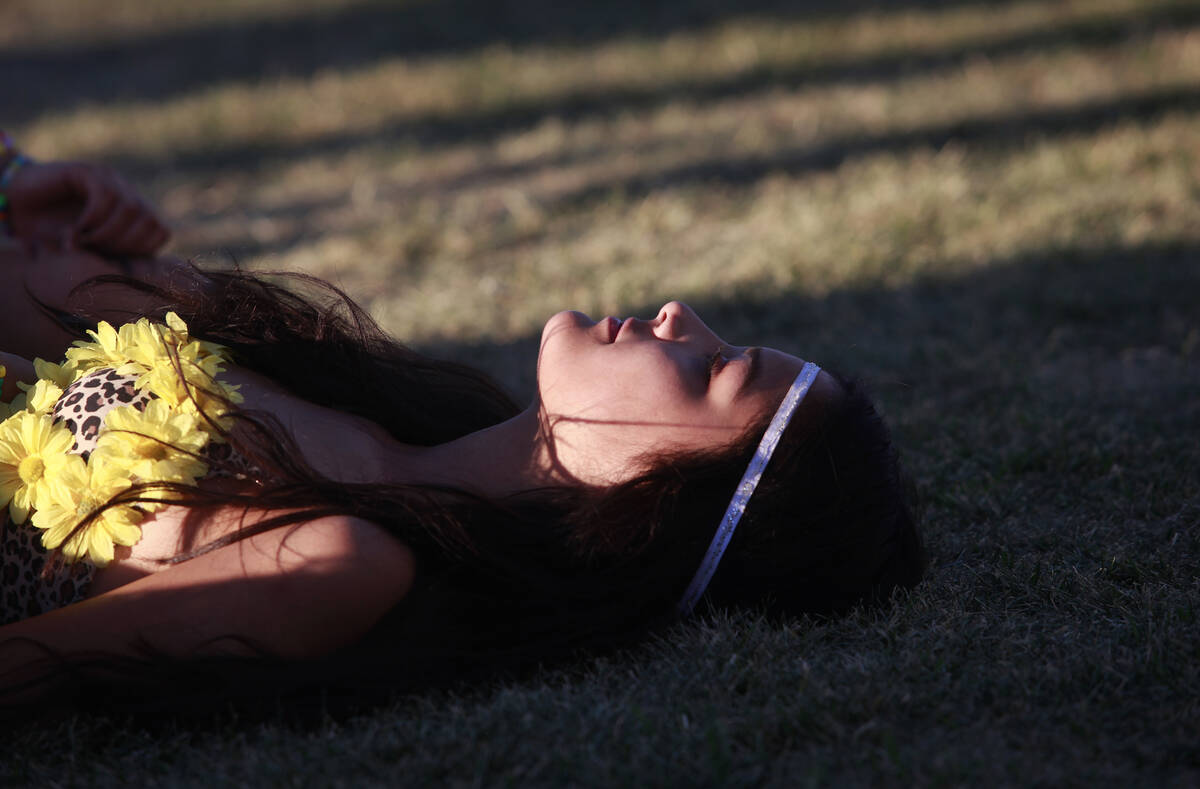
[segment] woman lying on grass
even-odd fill
[[[245,272],[206,272],[152,254],[167,240],[161,224],[128,187],[107,172],[83,165],[14,164],[11,149],[2,162],[12,238],[0,249],[6,377],[2,397],[14,411],[0,428],[0,498],[9,513],[0,550],[0,693],[9,705],[66,694],[94,703],[151,697],[178,705],[234,695],[356,691],[422,686],[632,642],[700,607],[759,607],[779,615],[840,612],[918,582],[925,559],[886,428],[859,387],[780,350],[728,345],[687,307],[672,301],[651,318],[593,321],[574,311],[553,315],[542,332],[535,402],[522,410],[480,371],[418,355],[385,336],[358,307],[323,282],[292,276],[307,297]]]

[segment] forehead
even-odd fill
[[[758,371],[735,399],[733,407],[737,413],[767,415],[773,413],[780,405],[786,393],[806,363],[805,359],[775,349],[761,348],[758,352],[759,358]],[[838,396],[841,386],[837,379],[822,369],[812,383],[797,412],[796,419],[804,419],[803,414],[830,402]]]

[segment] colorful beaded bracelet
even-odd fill
[[[11,219],[9,207],[9,201],[6,191],[12,179],[21,168],[31,163],[30,159],[22,153],[16,153],[0,173],[0,226],[5,234],[12,235]],[[5,135],[3,141],[9,151],[16,150],[11,147],[11,140]]]
[[[0,230],[7,234],[11,234],[11,230],[8,218],[8,203],[7,196],[0,190]],[[10,153],[15,155],[16,149],[11,137],[4,131],[0,129],[0,163]]]

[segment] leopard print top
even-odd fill
[[[0,530],[0,625],[11,623],[80,601],[86,597],[96,568],[86,561],[71,565],[56,563],[46,577],[42,577],[50,552],[41,544],[41,532],[28,521],[22,524],[13,524],[5,512]],[[142,411],[154,396],[135,387],[136,376],[123,376],[111,368],[101,368],[88,373],[67,387],[53,408],[53,418],[71,430],[75,437],[71,452],[79,454],[86,460],[96,445],[105,415],[114,408],[130,404]],[[242,460],[239,473],[229,471],[232,461],[229,444],[209,443],[206,453],[211,460],[222,460],[208,476],[233,476],[244,478],[255,471]]]
[[[73,565],[61,565],[55,568],[47,580],[41,577],[49,552],[41,543],[41,532],[29,523],[15,524],[5,515],[0,531],[0,625],[11,623],[80,601],[86,596],[95,568],[90,564],[83,562]]]
[[[76,437],[70,452],[81,455],[86,461],[95,448],[105,415],[114,408],[132,404],[139,410],[143,410],[153,396],[147,392],[136,389],[136,376],[119,374],[113,368],[101,368],[85,375],[67,387],[55,405],[52,412],[55,422],[62,422]]]

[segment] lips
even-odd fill
[[[608,343],[612,343],[616,340],[623,322],[622,320],[610,316],[604,319],[604,326]]]

